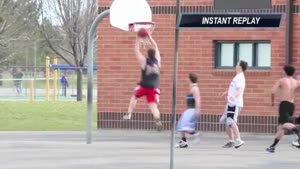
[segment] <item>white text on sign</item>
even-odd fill
[[[245,24],[250,25],[255,25],[259,24],[259,22],[261,18],[259,17],[203,17],[202,22],[202,24],[217,24],[224,25],[228,24],[241,25]]]

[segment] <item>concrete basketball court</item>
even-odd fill
[[[85,142],[85,132],[0,132],[0,168],[3,169],[169,169],[170,137],[170,132],[143,131],[137,130],[133,131],[121,130],[101,130],[93,133],[94,137],[94,142],[88,146]],[[222,149],[221,146],[225,143],[226,139],[223,133],[201,133],[200,139],[191,140],[189,149],[175,149],[175,169],[241,169],[245,168],[258,169],[271,169],[294,168],[299,168],[300,164],[300,149],[292,147],[290,143],[295,137],[293,136],[286,136],[284,140],[280,142],[276,153],[272,154],[263,151],[273,140],[273,136],[269,135],[265,136],[261,134],[241,134],[246,143],[245,145],[238,149]]]

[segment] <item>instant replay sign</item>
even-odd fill
[[[280,27],[281,19],[282,15],[280,14],[182,14],[181,19],[179,24],[179,28],[276,28]]]

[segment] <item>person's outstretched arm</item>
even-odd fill
[[[146,60],[144,56],[141,52],[140,49],[140,45],[139,40],[140,39],[136,38],[135,49],[135,54],[138,61],[142,69],[144,69],[146,64]]]
[[[159,49],[157,44],[153,38],[151,34],[152,33],[148,33],[149,35],[149,39],[151,43],[154,47],[155,48],[155,52],[156,56],[155,56],[158,61],[160,67],[161,65],[161,57]]]

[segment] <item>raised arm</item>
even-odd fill
[[[152,45],[154,46],[155,50],[156,56],[155,56],[158,61],[160,68],[161,66],[161,57],[159,49],[157,44],[153,38],[151,34],[151,33],[148,32],[149,36],[149,39]]]
[[[142,54],[140,50],[140,45],[139,40],[140,39],[136,38],[135,49],[135,54],[138,61],[142,69],[144,69],[146,64],[146,60],[144,55]]]

